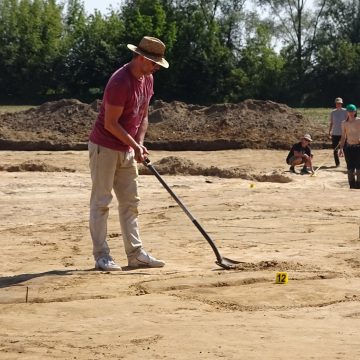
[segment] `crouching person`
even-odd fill
[[[301,141],[293,145],[287,156],[286,161],[289,166],[290,164],[290,172],[296,173],[294,166],[304,164],[300,174],[307,174],[314,173],[312,162],[313,155],[310,146],[310,144],[312,141],[310,134],[305,134],[301,139]]]

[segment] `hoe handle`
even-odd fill
[[[173,198],[190,219],[196,227],[208,242],[210,245],[216,256],[217,260],[221,263],[222,261],[222,257],[219,252],[214,242],[199,223],[198,222],[192,215],[182,202],[171,189],[162,178],[158,172],[151,163],[150,159],[146,158],[143,162],[144,165],[155,175],[158,180]]]

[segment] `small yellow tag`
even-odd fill
[[[277,272],[276,277],[276,284],[287,284],[288,282],[288,274],[285,272]]]

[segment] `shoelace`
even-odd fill
[[[104,262],[111,263],[115,263],[114,259],[109,255],[108,255],[104,257]]]

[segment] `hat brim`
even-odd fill
[[[148,53],[143,51],[136,46],[135,46],[131,44],[127,44],[127,47],[132,51],[146,58],[147,59],[152,61],[161,66],[165,68],[169,68],[169,64],[163,57],[159,57]]]
[[[306,138],[308,137],[303,137],[303,139],[308,140],[306,141],[312,142],[312,139]]]

